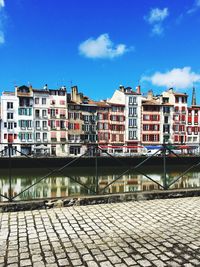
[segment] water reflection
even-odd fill
[[[154,190],[161,189],[159,185],[150,180],[146,177],[133,171],[130,171],[117,180],[117,178],[127,169],[119,168],[102,170],[98,169],[98,175],[96,176],[94,168],[79,168],[75,169],[71,169],[50,177],[44,179],[40,182],[18,196],[18,194],[31,185],[35,184],[39,179],[45,175],[47,171],[40,169],[27,169],[19,170],[21,169],[12,170],[11,196],[17,196],[15,200],[24,199],[50,198],[86,195],[90,195],[94,194],[98,184],[98,190],[101,192],[107,185],[108,187],[103,191],[106,193],[117,193],[130,192]],[[200,171],[197,171],[188,173],[175,183],[171,188],[193,188],[200,187]],[[0,194],[9,197],[9,182],[7,170],[1,170],[0,179]],[[163,185],[163,174],[162,170],[152,170],[149,168],[144,172],[155,181]],[[181,174],[181,171],[174,170],[172,169],[167,171],[167,183],[169,183]],[[0,201],[6,201],[6,199],[1,196]],[[97,182],[97,176],[98,178],[98,183]]]

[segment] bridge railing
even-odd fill
[[[34,161],[34,167],[39,168],[43,167],[43,163],[39,160],[32,157],[20,151],[12,144],[8,144],[4,149],[0,151],[0,155],[6,154],[8,158],[8,176],[9,184],[8,195],[0,194],[0,196],[10,202],[14,201],[26,192],[30,190],[35,186],[52,175],[58,174],[70,167],[75,165],[80,159],[86,157],[90,157],[94,159],[95,165],[95,186],[93,187],[82,183],[78,176],[74,177],[70,175],[66,175],[69,179],[86,189],[89,194],[96,195],[101,195],[107,193],[107,189],[113,184],[115,183],[125,175],[132,171],[140,174],[153,183],[157,185],[160,190],[167,190],[169,189],[189,172],[200,166],[200,158],[192,164],[188,166],[187,157],[183,157],[179,154],[176,153],[173,146],[166,144],[162,144],[155,152],[150,155],[141,157],[139,163],[135,164],[131,164],[127,165],[122,158],[114,155],[110,153],[100,146],[96,145],[89,147],[87,151],[81,155],[72,158],[62,166],[58,168],[49,167],[45,167],[47,171],[46,174],[38,178],[35,182],[23,189],[18,193],[14,195],[12,193],[13,168],[12,163],[13,159],[12,155],[18,153],[22,156],[30,160]],[[114,161],[116,161],[116,165],[120,165],[126,168],[123,172],[118,175],[112,181],[108,183],[103,187],[99,185],[99,161],[102,156],[102,153]],[[162,163],[163,175],[163,183],[158,182],[152,177],[144,172],[141,167],[145,166],[146,163],[151,160],[155,157],[159,157]],[[169,182],[167,178],[167,157],[174,157],[179,158],[181,163],[188,167],[181,173],[177,177],[173,177],[173,179]]]

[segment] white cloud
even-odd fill
[[[162,25],[158,24],[155,24],[152,29],[152,33],[155,35],[161,35],[162,34],[164,29],[163,29]]]
[[[187,11],[188,14],[191,14],[198,10],[200,7],[200,0],[195,0],[194,4],[193,4],[192,8]]]
[[[91,58],[113,58],[121,56],[125,53],[129,51],[130,49],[127,48],[125,44],[119,44],[115,46],[114,45],[112,41],[110,39],[108,34],[106,33],[101,35],[96,39],[90,38],[83,42],[79,45],[79,52],[86,57]]]
[[[194,82],[200,82],[200,73],[196,73],[191,71],[191,67],[186,67],[182,68],[175,68],[165,73],[156,72],[156,73],[149,77],[143,77],[142,80],[150,81],[153,85],[164,87],[174,87],[178,89],[185,89],[189,87],[191,87]]]
[[[164,31],[163,22],[169,15],[169,13],[168,8],[158,9],[160,8],[154,8],[153,10],[152,8],[148,16],[144,17],[147,22],[152,25],[152,29],[151,30],[153,35],[161,35],[163,32]]]
[[[0,0],[0,44],[3,44],[5,41],[3,27],[3,23],[5,16],[3,8],[5,7],[5,5],[4,0]]]
[[[4,0],[0,0],[0,9],[4,7],[5,5]]]
[[[161,9],[157,8],[155,8],[151,10],[149,16],[147,17],[147,21],[151,24],[161,22],[167,18],[167,16],[169,16],[168,8]]]
[[[5,42],[4,35],[4,34],[1,30],[0,33],[0,44],[3,44]]]

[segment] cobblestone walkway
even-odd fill
[[[114,204],[106,204],[91,206],[80,206],[64,208],[57,208],[46,210],[6,213],[0,213],[0,266],[8,266],[12,267],[23,266],[46,267],[69,266],[107,267],[146,266],[200,266],[200,197],[195,197],[191,198],[186,198],[130,202]]]

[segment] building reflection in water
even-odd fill
[[[70,174],[71,180],[66,174],[63,176],[49,177],[43,180],[26,191],[16,198],[16,200],[23,199],[55,198],[58,197],[75,197],[83,195],[93,195],[96,187],[96,176],[91,174],[77,175]],[[131,173],[123,175],[120,179],[116,180],[119,176],[121,172],[118,174],[110,174],[98,175],[99,187],[99,191],[103,190],[108,184],[112,183],[107,189],[106,187],[105,193],[121,193],[125,192],[148,191],[154,190],[161,189],[158,185],[147,178],[141,174]],[[11,194],[13,197],[19,194],[23,190],[33,184],[39,179],[37,175],[32,175],[31,177],[27,175],[20,177],[18,174],[16,178],[15,174],[12,178],[12,187]],[[187,174],[172,186],[171,188],[195,188],[200,187],[200,172],[193,172]],[[0,175],[0,193],[8,198],[9,186],[9,181],[6,175]],[[148,174],[153,180],[163,185],[162,176],[163,175],[161,172],[156,174]],[[177,177],[181,174],[177,172],[171,172],[167,174],[167,179],[169,183],[175,178],[173,177]],[[5,201],[7,200],[1,196],[0,201]],[[81,186],[83,185],[87,187]],[[111,182],[116,181],[113,183]],[[90,188],[91,190],[87,189]]]

